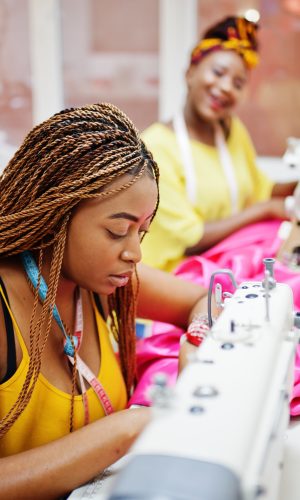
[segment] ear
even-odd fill
[[[186,84],[188,89],[190,88],[191,84],[195,71],[196,65],[190,65],[186,71],[185,76]]]

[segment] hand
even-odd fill
[[[191,310],[189,316],[189,324],[193,321],[194,317],[199,315],[207,314],[208,310],[208,296],[206,295],[205,297],[201,297],[196,303]],[[220,312],[217,307],[216,304],[215,300],[215,296],[213,293],[212,298],[212,302],[211,304],[212,316],[217,318]]]
[[[260,204],[257,204],[258,207],[262,205],[265,214],[265,218],[284,219],[288,217],[286,209],[286,205],[285,198],[279,197],[274,197],[269,200]]]
[[[178,372],[180,373],[183,368],[187,365],[191,358],[209,333],[209,329],[208,320],[207,314],[197,314],[193,319],[188,328],[186,334],[182,335],[180,341],[179,363]]]

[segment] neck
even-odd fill
[[[190,138],[195,139],[199,141],[210,145],[214,145],[214,126],[213,122],[210,122],[204,119],[193,109],[186,103],[183,114],[189,134]]]
[[[58,307],[62,308],[65,304],[69,304],[74,302],[75,291],[77,286],[77,285],[69,280],[60,277],[57,290],[56,301]]]

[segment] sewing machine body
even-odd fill
[[[283,159],[284,163],[290,167],[294,169],[299,169],[300,167],[300,139],[295,137],[288,137],[287,140],[287,147],[282,159]]]
[[[226,300],[224,309],[212,328],[211,333],[197,351],[195,357],[180,374],[172,397],[168,391],[154,409],[155,417],[134,445],[131,460],[118,477],[110,499],[219,500],[251,500],[257,498],[265,500],[278,500],[278,492],[281,473],[284,438],[289,419],[289,398],[292,386],[294,353],[297,337],[294,325],[293,299],[291,290],[287,285],[279,283],[267,292],[261,282],[250,282],[241,284],[231,298]],[[266,292],[269,296],[266,303]]]

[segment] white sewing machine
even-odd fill
[[[296,343],[298,339],[299,317],[294,315],[292,292],[288,285],[276,283],[273,274],[273,259],[265,259],[266,272],[263,282],[247,282],[240,285],[231,297],[226,299],[223,311],[212,327],[211,333],[198,350],[195,357],[182,372],[172,395],[168,389],[158,385],[154,402],[154,418],[132,448],[129,460],[115,478],[109,500],[247,500],[254,499],[279,500],[278,495],[281,472],[284,439],[289,420],[289,400],[293,376],[293,361]]]
[[[282,159],[283,159],[284,163],[290,167],[294,169],[299,169],[300,165],[300,139],[295,137],[288,137],[287,140],[287,147]]]

